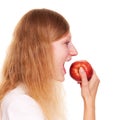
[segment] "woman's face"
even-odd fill
[[[52,42],[53,54],[54,56],[55,70],[59,81],[64,81],[64,76],[66,73],[65,67],[64,66],[65,62],[70,61],[72,57],[72,56],[76,56],[78,54],[76,49],[72,43],[71,38],[71,34],[69,33],[67,34],[63,37],[60,39],[56,41]]]

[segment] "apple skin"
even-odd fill
[[[87,76],[88,82],[91,78],[93,73],[93,69],[90,63],[86,60],[78,60],[80,61],[76,61],[72,63],[69,70],[70,74],[71,77],[75,80],[79,82],[80,80],[81,82],[81,77],[79,73],[79,70],[81,66],[85,71]]]

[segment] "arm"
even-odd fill
[[[83,120],[95,120],[95,100],[98,87],[100,81],[95,72],[95,70],[92,77],[89,82],[87,79],[87,77],[85,72],[81,67],[80,69],[80,74],[82,78],[81,89],[81,94],[83,98],[84,104],[84,116]]]
[[[86,101],[84,99],[84,116],[83,120],[95,120],[95,102],[93,101],[88,101],[90,100]]]

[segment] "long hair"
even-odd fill
[[[1,101],[6,94],[6,93],[18,86],[18,85],[22,83],[25,87],[29,95],[37,101],[41,108],[42,108],[43,112],[48,120],[52,120],[57,117],[63,120],[64,120],[64,113],[62,109],[62,102],[61,102],[63,98],[60,96],[61,88],[61,84],[54,79],[56,79],[54,65],[53,54],[52,50],[51,45],[52,42],[57,40],[67,33],[68,31],[69,33],[69,25],[65,18],[63,16],[56,12],[51,10],[45,9],[34,9],[29,11],[21,18],[21,19],[16,26],[15,31],[14,29],[13,39],[8,50],[8,51],[3,67],[2,77],[2,81],[0,87],[0,99]]]

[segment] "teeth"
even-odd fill
[[[71,57],[67,57],[66,61],[68,61],[70,58]]]
[[[70,61],[71,59],[71,57],[69,57],[68,56],[67,61]]]

